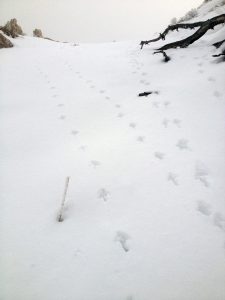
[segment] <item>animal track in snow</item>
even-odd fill
[[[119,118],[121,118],[125,115],[123,113],[119,113],[117,116]]]
[[[225,216],[218,212],[214,214],[214,218],[213,219],[214,225],[221,229],[221,230],[225,231]]]
[[[98,198],[103,199],[105,201],[109,200],[108,199],[109,194],[110,195],[109,191],[107,191],[107,190],[103,188],[99,190],[98,193]]]
[[[168,101],[166,101],[163,103],[166,108],[170,105],[170,102]]]
[[[52,86],[51,89],[56,89],[56,87],[54,86]]]
[[[65,120],[66,116],[65,115],[61,115],[59,118],[59,119],[64,120]]]
[[[100,166],[102,164],[100,162],[96,160],[92,160],[91,163],[91,165],[95,168]]]
[[[100,90],[99,92],[100,94],[104,94],[105,92],[105,90]]]
[[[221,93],[217,91],[215,91],[213,95],[218,98],[221,97]]]
[[[140,83],[144,84],[145,82],[145,80],[140,80]]]
[[[212,210],[211,205],[207,203],[204,201],[198,201],[197,210],[202,213],[202,214],[206,216],[210,216],[212,212]]]
[[[57,106],[59,107],[63,107],[65,105],[63,103],[59,103]]]
[[[76,130],[72,130],[71,133],[71,134],[75,136],[76,135],[80,132]]]
[[[145,142],[145,136],[138,136],[137,139],[138,142],[143,143]]]
[[[80,150],[85,151],[87,148],[87,146],[85,145],[81,145],[79,148]]]
[[[169,174],[168,172],[168,178],[167,176],[168,181],[171,181],[174,185],[178,186],[179,184],[177,179],[178,175],[174,173],[170,172]]]
[[[114,106],[117,108],[121,108],[121,105],[117,104]]]
[[[140,74],[143,76],[145,76],[149,74],[145,72],[144,72]]]
[[[155,108],[159,108],[159,105],[160,103],[156,101],[155,100],[152,104]]]
[[[214,82],[215,82],[215,78],[211,76],[207,78],[209,80],[207,81]]]
[[[111,98],[109,96],[105,96],[106,101],[107,100],[110,100]]]
[[[96,87],[93,85],[91,85],[90,88],[93,89]]]
[[[205,187],[209,187],[210,186],[208,178],[209,174],[208,168],[201,162],[197,162],[195,168],[195,179],[200,181]]]
[[[177,119],[174,119],[173,122],[178,128],[181,128],[181,120]]]
[[[137,123],[131,122],[129,125],[129,127],[133,128],[134,129],[135,129],[137,125],[135,124]]]
[[[125,252],[128,252],[130,249],[127,243],[127,242],[130,238],[130,237],[127,233],[122,231],[118,231],[116,234],[115,241],[118,241],[121,245],[121,246]]]
[[[166,119],[163,119],[162,123],[165,128],[168,128],[168,125],[170,121],[169,120],[165,118]]]
[[[154,154],[155,157],[161,160],[164,159],[165,155],[164,153],[156,151]]]
[[[190,150],[189,146],[188,145],[188,140],[184,139],[179,139],[176,145],[180,150]]]

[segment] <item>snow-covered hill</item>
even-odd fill
[[[225,215],[224,188],[225,168],[224,116],[225,106],[224,65],[211,56],[218,51],[210,45],[221,37],[225,27],[220,26],[218,30],[213,31],[188,48],[167,51],[173,60],[166,64],[161,61],[161,57],[151,55],[156,45],[146,46],[141,52],[138,42],[131,42],[100,44],[84,44],[77,46],[28,37],[14,39],[15,48],[1,50],[0,91],[1,123],[1,147],[0,258],[1,279],[0,300],[207,300],[225,300]],[[62,223],[57,222],[66,176],[71,176]],[[188,33],[182,31],[168,35],[167,42],[181,38]],[[148,97],[137,97],[138,93],[146,91],[157,91]]]

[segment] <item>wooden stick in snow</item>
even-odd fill
[[[65,186],[62,200],[60,209],[58,217],[58,222],[63,222],[64,218],[63,220],[63,213],[66,197],[66,196],[68,188],[70,177],[66,177]]]

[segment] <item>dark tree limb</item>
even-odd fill
[[[141,48],[143,48],[143,45],[148,44],[152,42],[155,42],[161,39],[165,39],[165,36],[170,32],[168,31],[178,30],[179,28],[188,29],[192,29],[196,27],[200,27],[196,32],[187,38],[186,38],[182,40],[167,44],[156,50],[163,50],[161,51],[167,50],[173,48],[179,48],[177,47],[183,48],[187,47],[194,42],[199,39],[209,30],[220,24],[225,23],[225,14],[223,14],[210,19],[206,21],[193,23],[185,24],[177,24],[168,26],[166,30],[157,38],[149,41],[142,41],[141,44]]]
[[[165,51],[161,50],[159,51],[157,51],[152,54],[158,54],[159,53],[163,54],[164,58],[164,61],[167,62],[171,60],[171,58],[167,55]]]

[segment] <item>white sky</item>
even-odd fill
[[[160,32],[170,21],[174,17],[181,17],[192,8],[198,7],[203,1],[203,0],[128,0],[0,0],[0,25],[2,25],[8,20],[15,17],[26,33],[31,35],[34,28],[40,28],[45,36],[51,37],[63,41],[86,42],[105,42],[115,40],[146,39],[151,38],[154,32]]]

